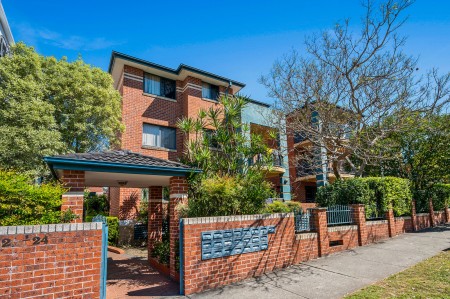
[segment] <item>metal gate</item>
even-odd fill
[[[108,238],[108,228],[107,219],[105,216],[101,215],[96,215],[92,220],[92,222],[101,222],[102,224],[102,240],[101,263],[100,286],[100,299],[106,299],[106,290],[107,268],[107,260]]]

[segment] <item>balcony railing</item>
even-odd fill
[[[0,35],[0,57],[2,57],[8,55],[10,53],[10,49],[9,45],[7,41],[3,35]]]
[[[271,166],[278,167],[284,167],[283,162],[283,156],[279,153],[275,151],[271,154],[270,158]],[[256,154],[250,164],[253,165],[259,163],[263,164],[268,162],[264,160],[264,158],[263,154]]]

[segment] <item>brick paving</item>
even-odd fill
[[[158,298],[165,297],[169,298],[178,297],[179,285],[159,273],[148,265],[146,257],[138,256],[134,256],[127,254],[116,254],[108,251],[108,265],[107,288],[107,299],[116,299],[131,298],[135,299],[146,298]]]

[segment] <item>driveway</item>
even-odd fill
[[[284,299],[293,298],[341,298],[345,295],[353,292],[367,285],[372,284],[390,275],[401,271],[423,260],[435,255],[443,250],[450,249],[450,225],[448,225],[413,233],[409,233],[377,243],[342,252],[307,262],[242,282],[199,294],[188,296],[193,299],[210,298],[237,298],[242,299],[246,298],[269,299],[280,298]]]

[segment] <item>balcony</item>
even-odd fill
[[[3,35],[0,35],[0,57],[5,57],[3,56],[9,55],[10,51],[10,49],[9,45],[7,41]]]
[[[317,168],[314,167],[310,164],[304,161],[302,161],[296,168],[296,182],[300,181],[307,182],[315,182],[316,180]],[[344,167],[341,167],[340,172],[342,178],[350,178],[354,177],[355,172],[346,170],[345,171]],[[336,177],[330,165],[327,169],[327,175],[328,179],[332,182],[336,179]]]
[[[261,165],[270,165],[269,167],[265,166],[262,166],[263,169],[267,169],[269,170],[268,175],[268,177],[276,176],[277,175],[282,174],[286,171],[285,170],[283,162],[283,157],[278,151],[274,151],[270,156],[268,162],[265,158],[264,155],[260,154],[255,155],[249,162],[250,165],[260,164]]]

